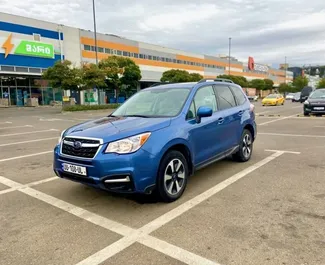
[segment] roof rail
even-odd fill
[[[213,82],[213,81],[217,82],[221,82],[234,83],[233,81],[229,79],[219,78],[214,79],[206,78],[207,79],[203,79],[198,82],[198,83],[209,82]]]
[[[178,82],[159,82],[155,83],[148,87],[153,87],[161,85],[170,84],[174,84]]]

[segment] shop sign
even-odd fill
[[[33,41],[22,40],[18,45],[13,54],[17,54],[21,55],[39,57],[50,58],[54,58],[54,48],[52,44],[44,43]]]
[[[248,60],[248,69],[252,71],[256,70],[254,71],[268,72],[269,70],[268,66],[263,65],[261,64],[257,64],[254,62],[254,58],[253,57],[249,57]]]

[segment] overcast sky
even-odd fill
[[[192,0],[114,0],[95,0],[97,12],[97,26],[98,32],[115,34],[132,39],[183,50],[211,55],[228,54],[228,38],[232,37],[232,55],[243,61],[247,61],[248,56],[253,56],[256,63],[268,63],[276,64],[283,63],[286,55],[289,65],[304,64],[325,64],[325,0],[207,0],[196,1]],[[92,5],[92,0],[0,0],[0,11],[50,21],[80,28],[93,30]]]

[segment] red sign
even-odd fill
[[[249,57],[248,60],[248,69],[252,71],[252,70],[256,69],[255,68],[254,58],[253,57]]]

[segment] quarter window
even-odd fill
[[[215,87],[217,95],[218,100],[218,104],[219,110],[222,110],[234,107],[236,106],[235,98],[234,98],[233,94],[228,86],[220,85],[219,85]]]
[[[233,86],[231,86],[231,90],[232,90],[234,94],[238,105],[241,105],[245,103],[246,99],[246,97],[245,97],[243,92],[241,88]]]
[[[193,100],[192,102],[186,117],[187,120],[190,120],[196,117],[196,111]]]

